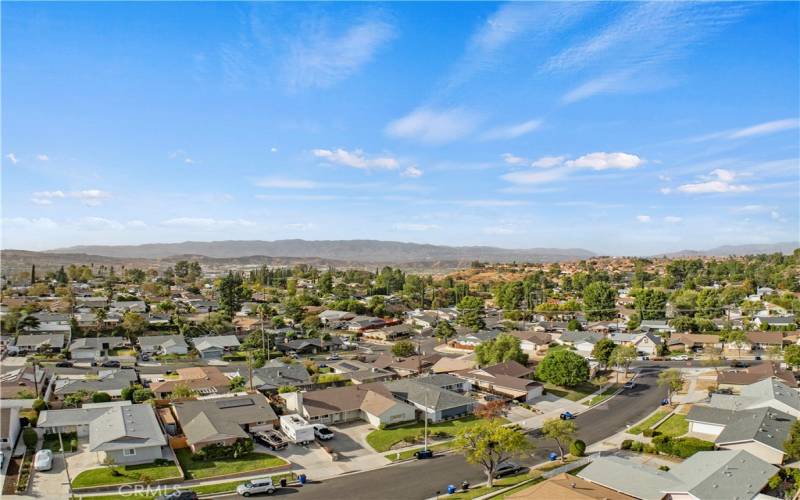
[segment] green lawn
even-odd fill
[[[57,433],[50,433],[44,435],[42,448],[49,449],[55,453],[61,452],[61,448],[58,435]],[[65,447],[65,451],[69,453],[70,452],[76,451],[76,449],[71,447],[71,440],[77,438],[76,433],[62,433],[61,437]]]
[[[237,486],[245,482],[244,480],[236,480],[227,482],[196,486],[186,487],[185,490],[193,491],[199,495],[202,494],[206,495],[231,492],[235,491]],[[118,500],[122,497],[118,495],[103,495],[97,496],[94,495],[90,496],[83,496],[81,500]],[[127,496],[139,500],[152,500],[156,496],[140,492],[135,492],[131,491]],[[284,473],[270,476],[276,484],[283,478],[290,480],[294,479],[294,473]],[[72,497],[77,499],[79,497]]]
[[[72,486],[76,488],[133,483],[140,482],[143,475],[145,475],[151,480],[165,479],[175,477],[180,479],[180,474],[178,468],[173,465],[167,465],[159,466],[152,464],[141,464],[143,465],[121,466],[114,467],[122,473],[118,476],[112,475],[112,467],[103,467],[87,470],[82,472],[75,477],[72,482]]]
[[[630,428],[628,431],[631,434],[641,434],[644,430],[649,428],[661,419],[665,417],[670,410],[664,409],[657,410],[647,418],[643,421],[636,425]]]
[[[388,460],[392,461],[396,461],[408,459],[413,457],[415,452],[419,451],[424,449],[424,447],[420,447],[408,450],[399,453],[399,458],[397,452],[391,452],[386,454],[385,456]],[[429,449],[435,452],[441,452],[452,449],[452,442],[447,442],[429,446]]]
[[[385,452],[390,450],[392,446],[406,439],[420,435],[424,430],[424,422],[414,422],[414,423],[402,425],[388,429],[372,431],[366,438],[367,442],[378,452]],[[458,429],[468,426],[476,425],[484,420],[473,416],[469,416],[461,419],[437,423],[428,425],[429,439],[437,432],[445,432],[452,436],[454,436]]]
[[[472,488],[466,492],[458,492],[452,495],[447,495],[445,498],[457,500],[469,500],[486,495],[492,492],[515,485],[534,477],[527,473],[517,474],[519,475],[510,476],[495,480],[493,487],[483,486],[475,488]],[[527,484],[530,485],[535,483],[532,482]],[[461,485],[456,484],[457,487]]]
[[[587,406],[592,406],[600,403],[611,397],[617,391],[618,391],[622,384],[614,384],[600,394],[594,397],[590,401],[583,403],[589,405]]]
[[[671,416],[655,429],[660,433],[672,437],[676,437],[684,435],[688,432],[689,426],[685,415],[678,414],[674,414]]]
[[[251,452],[239,458],[231,458],[201,461],[193,461],[191,452],[188,448],[176,449],[176,455],[189,479],[199,479],[231,474],[235,473],[253,471],[278,467],[288,463],[283,459],[266,453]]]
[[[600,387],[588,381],[574,387],[563,387],[557,386],[547,383],[544,384],[544,388],[548,394],[550,393],[562,398],[566,398],[571,401],[578,401],[600,389]]]

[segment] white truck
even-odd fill
[[[280,427],[282,432],[288,437],[290,441],[296,444],[306,444],[315,441],[315,428],[305,420],[299,414],[280,415]]]

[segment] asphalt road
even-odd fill
[[[437,491],[444,492],[449,484],[459,485],[465,479],[474,485],[486,480],[481,468],[466,463],[460,455],[453,454],[434,457],[429,460],[408,462],[367,472],[343,476],[320,482],[313,482],[301,487],[280,489],[276,495],[298,498],[318,498],[360,500],[419,500],[434,496]],[[575,421],[578,428],[578,437],[589,444],[600,441],[639,421],[659,406],[660,402],[665,396],[665,390],[657,386],[657,373],[665,366],[649,364],[646,371],[639,376],[635,388],[624,391],[608,402],[578,416]],[[535,447],[534,454],[517,462],[528,466],[546,461],[549,453],[557,450],[555,443],[548,439],[532,436]],[[224,498],[238,498],[235,494]]]

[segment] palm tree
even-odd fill
[[[107,319],[107,311],[101,308],[96,312],[95,317],[95,321],[97,332],[97,337],[100,337],[100,332],[103,328],[105,324],[105,320]]]
[[[19,335],[20,329],[25,330],[38,330],[40,325],[39,319],[34,316],[26,314],[17,322],[16,329],[16,334]]]

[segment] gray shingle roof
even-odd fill
[[[412,380],[397,380],[385,384],[388,389],[396,397],[402,400],[425,406],[436,411],[438,411],[470,405],[474,405],[474,401],[470,398],[448,390],[440,388],[436,386]]]
[[[19,335],[14,345],[21,347],[39,347],[47,343],[50,347],[57,348],[63,348],[65,344],[64,334],[39,334],[41,335],[32,334],[30,335]]]
[[[265,397],[259,393],[249,395],[186,401],[173,403],[174,410],[189,444],[211,441],[234,437],[239,438],[245,438],[249,436],[242,428],[243,425],[258,422],[267,422],[277,419],[276,414]]]
[[[112,407],[90,422],[90,451],[107,451],[154,446],[163,446],[167,444],[152,407],[147,404],[137,404],[133,405]]]
[[[715,441],[719,445],[753,440],[777,450],[783,450],[783,443],[787,439],[791,425],[795,419],[790,415],[770,407],[754,409],[736,412]]]

